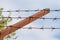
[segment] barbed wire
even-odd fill
[[[60,29],[60,28],[50,27],[52,28],[48,28],[40,27],[42,28],[36,27],[25,27],[21,29]]]
[[[24,27],[20,29],[42,29],[43,31],[44,29],[49,29],[50,30],[51,29],[51,30],[59,29],[60,30],[60,28],[51,26],[51,27],[44,27],[43,25],[42,27],[34,27],[34,26],[30,26],[30,27]],[[10,26],[4,26],[7,27],[7,28],[10,27]],[[14,27],[14,28],[19,28],[19,27]],[[12,26],[11,26],[12,27]]]
[[[21,29],[41,29],[42,30],[47,29],[52,30],[52,31],[57,29],[58,30],[59,29],[60,31],[60,28],[50,27],[51,28],[45,27],[39,27],[41,28],[37,27],[25,27]]]
[[[31,12],[40,11],[42,11],[38,9],[34,10],[28,10],[24,9],[26,10],[13,10],[1,11],[0,12]],[[57,10],[50,10],[51,11],[56,11],[56,12],[60,11],[60,9],[55,9]],[[45,11],[49,11],[49,10],[45,10]]]
[[[18,19],[27,18],[29,17],[0,17],[1,18],[9,18]],[[55,20],[59,19],[60,21],[60,18],[43,18],[35,17],[31,17],[29,18],[34,18],[45,19],[51,19]]]
[[[35,10],[13,10],[1,11],[0,12],[31,12],[40,11],[42,10],[37,9]],[[52,30],[56,29],[60,29],[60,28],[50,27],[52,28],[48,28],[40,27],[42,28],[34,27],[25,27],[21,29],[52,29]],[[1,18],[11,18],[18,19],[27,18],[29,17],[0,17]],[[51,19],[55,20],[60,19],[60,18],[43,18],[35,17],[31,17],[29,18],[34,18],[45,19]],[[54,11],[59,12],[60,10],[60,9],[56,9],[58,10],[51,10],[49,11]],[[46,10],[44,11],[48,11],[50,10]],[[6,25],[5,27],[7,27]]]

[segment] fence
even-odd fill
[[[38,9],[35,10],[13,10],[1,11],[0,12],[19,12],[17,13],[22,12],[31,12],[42,11]],[[52,28],[48,28],[40,27],[42,28],[35,27],[31,26],[33,27],[26,27],[21,29],[52,29],[52,30],[56,29],[60,29],[60,28],[50,27]],[[27,17],[2,17],[5,18],[9,18],[18,19],[29,18]],[[43,20],[47,19],[54,20],[60,20],[60,18],[40,18],[38,19],[43,19]],[[55,9],[57,10],[51,10],[49,11],[55,12],[60,12],[60,9]],[[30,17],[30,19],[35,18],[39,18],[37,17]],[[44,11],[48,11],[49,10],[46,10]],[[0,18],[2,18],[1,16]]]

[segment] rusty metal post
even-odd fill
[[[0,40],[4,40],[2,38],[9,34],[17,30],[18,29],[19,29],[26,25],[30,23],[43,16],[50,12],[50,10],[51,9],[48,8],[44,9],[40,11],[29,17],[25,19],[14,24],[5,29],[0,32],[1,33]],[[2,35],[3,37],[1,37]],[[34,19],[34,17],[35,17],[35,18]]]
[[[0,33],[0,40],[3,40],[4,38],[5,37],[1,34],[1,30]]]

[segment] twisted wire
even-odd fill
[[[60,26],[59,28],[57,27],[52,27],[54,26],[50,27],[43,27],[45,26],[41,27],[36,27],[31,26],[27,27],[24,27],[20,29],[40,29],[44,30],[45,29],[49,29],[53,30],[58,29],[60,30]],[[15,28],[19,28],[20,27],[13,27]],[[4,26],[7,27],[11,27],[9,26]]]
[[[1,18],[10,18],[17,19],[28,18],[28,17],[0,17]],[[51,19],[55,20],[59,19],[60,21],[60,18],[39,18],[40,19]],[[31,18],[37,18],[39,17],[29,17]]]
[[[26,10],[13,10],[1,11],[0,12],[31,12],[40,11],[42,11],[38,9],[34,10],[28,10],[24,9]],[[56,12],[60,11],[60,9],[55,9],[57,10],[49,10],[51,11],[56,11]],[[48,10],[44,10],[47,11],[48,11]]]

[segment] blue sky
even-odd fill
[[[60,5],[58,4],[60,4],[60,0],[0,0],[0,9],[1,7],[5,9],[3,10],[10,10],[23,9],[39,9],[50,8],[51,10],[56,9],[60,9]],[[60,38],[60,34],[59,30],[53,30],[55,31],[47,30],[43,30],[45,31],[40,30],[36,30],[36,29],[31,30],[25,29],[27,30],[20,29],[16,31],[18,38],[15,40],[59,40]],[[38,27],[44,26],[47,27],[55,26],[53,27],[59,27],[60,26],[59,22],[60,24],[60,21],[58,20],[52,21],[54,20],[43,20],[39,19],[25,26],[26,27],[31,27],[29,26]],[[19,16],[25,17],[23,16],[29,16],[37,12],[20,12],[19,14],[15,13],[12,13],[11,16],[16,16],[14,17]],[[48,18],[54,17],[52,18],[56,17],[60,17],[60,12],[50,12],[50,13],[42,17],[50,17]],[[11,25],[19,21],[20,20],[13,19],[13,21],[7,24],[10,25]],[[6,14],[4,12],[3,14],[6,16]],[[8,39],[11,40],[13,39]]]

